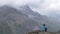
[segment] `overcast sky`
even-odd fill
[[[51,12],[55,12],[60,13],[60,0],[0,0],[0,6],[5,5],[7,5],[16,6],[14,7],[18,6],[16,7],[23,5],[28,4],[32,9],[37,11],[42,14],[46,15]]]

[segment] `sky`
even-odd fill
[[[0,6],[7,5],[9,5],[14,7],[18,7],[23,5],[27,5],[26,4],[30,6],[33,10],[39,12],[40,14],[47,15],[53,13],[55,13],[60,14],[60,0],[0,0]]]

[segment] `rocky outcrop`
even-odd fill
[[[43,32],[39,30],[35,30],[37,31],[33,31],[26,34],[60,34],[60,33],[56,32]]]

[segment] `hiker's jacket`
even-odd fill
[[[42,32],[46,32],[46,28],[48,28],[46,26],[42,26]]]

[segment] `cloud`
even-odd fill
[[[41,0],[0,0],[0,6],[5,5],[10,5],[15,6],[19,6],[27,4],[29,5],[33,5],[37,7],[38,4],[39,6],[39,1]]]
[[[44,15],[46,15],[50,12],[58,12],[56,11],[51,11],[54,10],[59,10],[60,12],[60,0],[0,0],[0,6],[5,5],[9,5],[15,7],[17,7],[27,4],[34,10],[35,10]]]
[[[57,12],[60,11],[60,0],[46,0],[44,1],[42,0],[43,2],[39,4],[39,6],[37,10],[40,10],[38,12],[41,14],[46,15],[50,12]],[[52,11],[52,10],[53,10],[54,11]],[[56,10],[58,11],[55,11]]]

